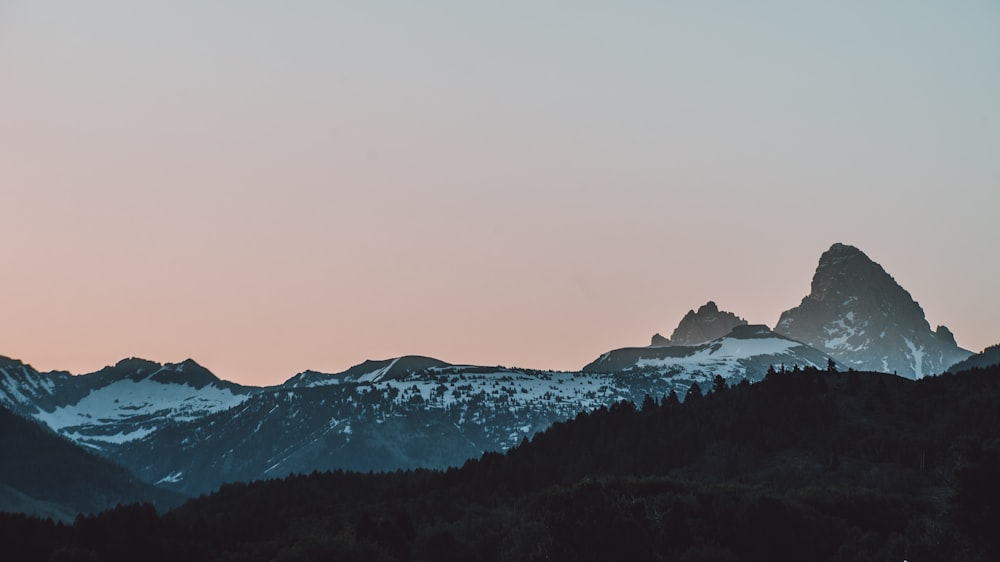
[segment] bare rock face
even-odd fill
[[[652,335],[650,347],[660,347],[672,345],[671,344],[670,340],[658,333]]]
[[[967,357],[972,353],[957,346],[951,331],[942,326],[932,331],[919,304],[879,265],[855,247],[837,243],[822,255],[812,281],[811,291],[797,307],[783,312],[774,331],[783,335],[808,344],[829,354],[844,366],[859,370],[887,372],[910,378],[940,373],[956,362]]]
[[[715,302],[710,301],[696,311],[690,310],[683,318],[669,339],[669,345],[700,345],[729,334],[735,327],[746,325],[747,321],[730,312],[720,311]]]

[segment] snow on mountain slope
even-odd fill
[[[58,386],[64,383],[69,379],[69,375],[64,373],[40,373],[30,366],[25,364],[20,361],[0,356],[0,404],[5,405],[12,410],[23,414],[33,412],[37,404],[51,400]]]
[[[626,399],[640,404],[646,394],[658,399],[676,390],[682,396],[695,381],[707,390],[716,374],[734,380],[762,378],[770,365],[826,366],[827,357],[812,348],[769,331],[766,326],[737,326],[730,334],[703,345],[624,349],[609,352],[579,373],[449,364],[435,359],[406,357],[365,362],[340,374],[302,373],[281,386],[264,389],[232,408],[186,423],[172,425],[112,449],[112,457],[149,481],[188,494],[204,493],[227,481],[277,477],[294,472],[341,469],[366,471],[455,466],[486,451],[502,451],[558,421]]]
[[[826,367],[827,356],[809,346],[777,334],[762,325],[744,325],[736,327],[727,335],[702,345],[629,348],[619,349],[606,353],[583,369],[586,373],[617,372],[628,372],[662,376],[691,382],[710,383],[717,374],[728,380],[738,380],[742,379],[759,380],[771,365]]]
[[[148,480],[187,494],[203,493],[226,481],[274,477],[290,473],[341,468],[366,471],[458,465],[484,452],[508,448],[553,423],[622,399],[640,400],[647,389],[658,396],[670,388],[650,389],[628,384],[615,376],[456,365],[436,362],[445,366],[429,367],[402,377],[376,380],[363,375],[386,367],[358,374],[362,381],[306,387],[274,387],[260,392],[234,408],[185,424],[178,424],[117,448],[113,457]]]
[[[116,443],[144,437],[165,423],[186,421],[235,406],[247,399],[247,394],[235,394],[231,390],[209,386],[200,389],[184,384],[166,384],[147,379],[138,381],[126,380],[117,381],[93,391],[75,403],[57,407],[50,411],[41,410],[32,416],[57,432],[77,442],[93,445],[95,441]]]
[[[99,449],[144,437],[166,424],[188,421],[232,407],[247,399],[252,389],[220,380],[193,361],[165,365],[138,359],[127,359],[93,374],[74,376],[63,373],[40,373],[18,361],[6,359],[0,361],[0,403],[41,422],[54,431],[79,444]]]

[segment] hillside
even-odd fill
[[[0,407],[0,475],[0,511],[26,512],[63,519],[74,516],[79,512],[92,513],[111,508],[118,504],[145,501],[164,507],[178,504],[181,498],[173,493],[141,482],[125,469],[82,449],[78,446],[51,433],[37,424]]]

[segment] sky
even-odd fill
[[[711,300],[754,323],[771,324],[806,295],[819,255],[836,241],[856,245],[879,263],[922,305],[932,326],[947,324],[963,347],[976,351],[1000,341],[1000,225],[1000,4],[994,1],[572,2],[507,0],[503,2],[265,1],[1,0],[0,22],[0,353],[48,369],[87,373],[132,355],[170,363],[191,357],[225,379],[248,384],[276,384],[305,369],[336,372],[365,360],[419,353],[452,362],[571,370],[614,348],[647,344],[653,332],[669,334],[686,311]]]

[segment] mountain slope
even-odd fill
[[[65,373],[40,373],[19,361],[2,358],[0,362],[0,404],[40,421],[61,435],[81,445],[100,450],[146,436],[165,425],[194,419],[235,406],[243,401],[257,389],[223,381],[192,360],[166,365],[135,358],[122,360],[115,365],[87,375],[71,376]]]
[[[770,332],[763,326],[739,326],[727,336],[702,346],[677,346],[613,351],[579,373],[455,365],[429,357],[411,356],[361,363],[339,374],[303,373],[274,388],[247,388],[223,382],[192,361],[165,365],[132,358],[90,375],[67,377],[30,414],[59,433],[93,449],[127,468],[146,481],[189,495],[207,492],[226,482],[278,477],[295,472],[332,469],[383,470],[453,467],[489,451],[503,451],[552,424],[624,399],[640,403],[646,395],[661,397],[675,391],[684,395],[695,381],[707,390],[716,374],[732,380],[762,378],[770,365],[825,365],[826,358],[814,350]],[[25,376],[45,378],[26,367]]]
[[[784,365],[791,369],[794,365],[819,367],[826,365],[828,356],[806,345],[775,333],[762,325],[738,325],[728,334],[705,344],[689,346],[661,346],[617,349],[606,353],[583,368],[583,373],[632,373],[652,378],[665,378],[686,389],[692,383],[697,383],[704,388],[718,375],[730,381],[737,382],[745,378],[753,381],[762,379],[770,366],[778,367]]]
[[[6,486],[6,508],[13,508],[34,502],[32,509],[50,509],[56,515],[71,512],[95,512],[113,507],[119,503],[150,502],[164,507],[178,503],[179,495],[144,484],[123,468],[96,456],[49,432],[38,424],[21,417],[5,408],[0,407],[0,470],[0,486]]]
[[[460,464],[487,451],[505,450],[555,422],[621,399],[640,399],[648,388],[625,384],[609,375],[593,376],[579,374],[486,367],[451,365],[437,360],[419,361],[432,366],[408,374],[386,370],[405,361],[366,362],[353,370],[355,381],[334,377],[340,383],[309,386],[300,378],[294,384],[262,390],[236,407],[190,422],[170,425],[141,439],[121,444],[108,454],[146,480],[189,494],[209,492],[224,482],[284,476],[289,473],[331,469],[390,470],[424,467],[441,468]]]
[[[276,477],[315,470],[349,469],[358,471],[449,467],[489,451],[504,451],[552,424],[624,399],[640,404],[646,395],[658,398],[675,391],[682,395],[696,382],[707,391],[717,374],[731,381],[762,379],[770,366],[826,366],[827,357],[812,348],[769,331],[765,326],[737,326],[730,334],[704,345],[622,349],[609,352],[577,373],[455,365],[425,357],[406,357],[381,361],[367,361],[337,375],[303,373],[279,387],[261,390],[235,407],[190,422],[168,425],[153,433],[108,449],[108,455],[146,480],[191,495],[211,491],[224,482]]]
[[[64,388],[71,382],[71,376],[67,373],[40,373],[30,366],[18,360],[0,356],[0,406],[5,406],[13,411],[25,414],[36,412],[41,405],[52,405],[53,398],[58,389]]]
[[[974,368],[988,368],[996,365],[1000,365],[1000,344],[987,347],[980,353],[971,356],[966,359],[952,365],[947,370],[948,372],[955,373]]]
[[[800,341],[834,357],[839,363],[857,370],[891,372],[910,379],[941,373],[951,365],[969,356],[971,352],[958,347],[950,331],[943,325],[932,331],[919,304],[884,269],[855,247],[842,244],[835,244],[821,256],[812,281],[811,290],[798,307],[783,312],[774,331]]]
[[[35,499],[7,485],[0,484],[0,513],[18,513],[40,518],[66,522],[73,520],[81,510],[54,502]]]

